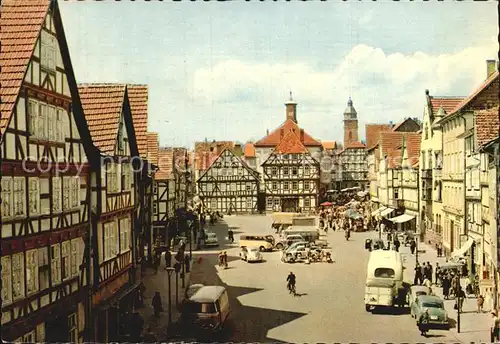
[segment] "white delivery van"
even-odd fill
[[[390,307],[394,306],[400,290],[403,286],[403,263],[401,253],[391,250],[373,250],[370,254],[367,270],[366,286],[365,293],[365,301],[366,311],[370,311],[374,308],[379,306]]]

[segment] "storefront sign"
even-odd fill
[[[96,305],[108,299],[112,296],[122,287],[129,282],[129,275],[127,271],[101,288],[93,297],[93,304]]]

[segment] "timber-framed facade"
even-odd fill
[[[239,157],[230,149],[224,149],[211,165],[200,177],[197,181],[197,186],[200,198],[201,198],[206,209],[228,213],[254,213],[258,212],[259,175],[253,170]]]
[[[2,2],[0,23],[2,47],[0,62],[3,84],[1,88],[2,103],[0,107],[1,181],[2,188],[0,209],[1,231],[1,283],[2,340],[25,342],[83,342],[87,336],[89,310],[87,301],[90,263],[87,259],[90,235],[90,163],[96,156],[87,125],[83,116],[57,1],[38,1],[22,2],[7,0]]]

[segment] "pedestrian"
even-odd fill
[[[142,258],[141,263],[141,277],[144,277],[146,275],[147,267],[147,263],[145,258]]]
[[[172,259],[171,253],[169,249],[168,248],[165,252],[165,270],[169,267],[171,267],[171,263]]]
[[[397,238],[394,241],[394,247],[396,252],[399,252],[400,242]]]
[[[436,262],[435,273],[435,284],[438,285],[441,273],[441,269],[438,262]]]
[[[428,277],[428,268],[425,262],[423,262],[422,267],[422,280]]]
[[[438,248],[438,257],[442,257],[443,253],[443,247],[441,243],[439,243]]]
[[[153,297],[152,302],[152,306],[154,311],[154,315],[155,317],[159,317],[159,313],[164,311],[163,310],[162,301],[159,291],[156,291]]]
[[[455,309],[457,309],[457,306],[460,312],[462,312],[462,309],[464,301],[466,297],[466,295],[462,287],[459,287],[457,294],[456,301]]]
[[[419,263],[417,263],[415,268],[414,271],[415,271],[414,278],[414,285],[419,285],[422,278],[422,269]]]
[[[421,315],[418,320],[417,324],[422,336],[426,337],[428,330],[429,332],[429,325],[430,317],[428,311],[428,309],[425,309],[425,310]]]
[[[445,300],[449,299],[450,289],[451,282],[448,274],[447,274],[442,277],[442,281],[443,295]]]
[[[416,242],[413,238],[410,243],[410,248],[411,254],[414,254],[416,249]]]
[[[477,311],[478,313],[482,313],[483,312],[484,298],[482,295],[479,295],[477,299]]]
[[[427,267],[428,275],[426,276],[428,280],[432,282],[433,270],[433,268],[431,264],[429,263],[431,262],[427,262]]]
[[[234,234],[231,228],[230,230],[229,228],[228,233],[228,238],[231,244],[232,243],[234,242]]]
[[[186,273],[189,273],[190,271],[190,258],[189,254],[185,254],[184,258],[184,262],[185,268]]]
[[[157,253],[154,258],[154,262],[153,266],[154,264],[155,276],[158,272],[158,269],[160,265],[160,257]]]
[[[490,330],[490,339],[491,343],[494,343],[498,341],[499,339],[499,319],[498,319],[496,311],[492,311],[491,314],[492,316]]]

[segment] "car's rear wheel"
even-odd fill
[[[259,250],[262,252],[266,251],[265,250],[265,247],[264,246],[260,246]]]
[[[371,306],[369,305],[365,305],[365,310],[368,312],[372,311],[371,310]]]
[[[283,244],[279,243],[277,244],[276,245],[276,249],[281,250],[284,248]]]

